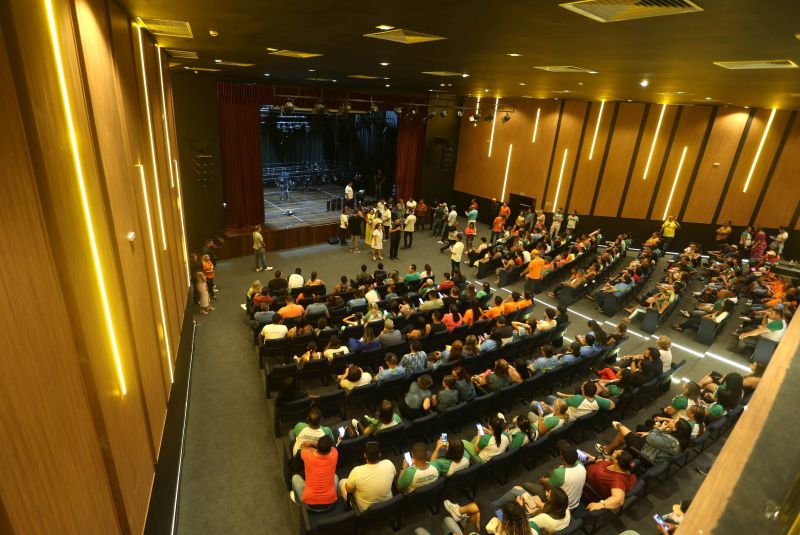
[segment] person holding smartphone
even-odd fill
[[[463,446],[469,455],[472,461],[478,463],[484,463],[507,450],[510,444],[510,436],[503,430],[504,422],[496,414],[489,418],[489,424],[485,427],[479,425],[478,432],[472,441],[462,440]]]
[[[546,496],[546,492],[550,489],[558,488],[564,491],[567,496],[568,508],[574,509],[579,505],[587,473],[584,462],[579,460],[577,449],[564,439],[558,441],[556,445],[563,463],[557,467],[547,476],[541,476],[538,483],[522,483],[521,488],[535,496],[539,506],[543,507]]]
[[[410,453],[411,462],[409,464],[409,454],[406,453],[401,472],[396,485],[398,490],[407,495],[420,487],[431,484],[437,480],[439,476],[439,470],[428,461],[428,452],[424,443],[415,443]]]
[[[436,467],[440,475],[446,477],[451,475],[456,472],[469,467],[470,461],[468,456],[464,450],[463,443],[457,439],[448,442],[446,434],[443,434],[437,442],[431,457],[431,464]]]

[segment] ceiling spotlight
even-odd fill
[[[401,115],[403,112],[403,107],[401,106],[396,106],[394,109],[395,113],[399,115]]]
[[[381,62],[380,65],[385,67],[390,65],[390,63],[388,62]]]
[[[269,77],[270,75],[270,73],[264,73],[265,78],[266,77]]]
[[[338,80],[334,79],[330,81],[334,82],[332,83],[336,83],[337,81]]]
[[[527,84],[523,82],[519,82],[519,84],[517,85],[524,86]]]
[[[502,124],[507,123],[511,118],[511,117],[508,112],[502,117],[501,122]]]
[[[494,119],[494,115],[491,113],[490,113],[484,117],[484,121],[489,122],[493,120]]]
[[[705,97],[705,100],[712,100],[712,97]]]
[[[523,54],[517,53],[509,53],[506,55],[513,57],[519,57]]]
[[[459,109],[458,111],[457,109],[457,115],[458,117],[462,117],[463,115],[463,110]]]
[[[343,115],[347,115],[351,110],[351,105],[348,101],[344,101],[339,110],[340,114]]]
[[[431,112],[429,112],[423,119],[423,123],[426,123],[435,117],[435,113]]]
[[[385,84],[385,87],[389,88],[390,86],[390,84]]]
[[[220,63],[223,61],[220,59],[215,59],[214,62],[216,63]]]
[[[444,83],[440,83],[441,88],[442,87],[445,87],[446,84]]]
[[[308,69],[308,72],[316,72],[316,69]]]
[[[415,105],[415,107],[411,109],[411,113],[412,115],[416,115],[417,113],[417,108]]]
[[[646,87],[649,85],[649,81],[646,79],[644,79],[638,83],[642,87]]]
[[[374,113],[377,113],[379,110],[378,106],[374,103],[372,103],[370,107],[370,111]]]
[[[265,49],[269,52],[274,52],[279,50],[276,48],[268,47]]]
[[[461,74],[461,76],[462,78],[466,78],[470,76],[469,74],[465,73]]]
[[[440,112],[440,116],[444,118],[447,117],[448,113],[446,109],[442,109]]]
[[[217,37],[219,34],[220,33],[216,30],[209,30],[209,35],[212,37]]]
[[[396,27],[392,26],[383,24],[379,25],[377,25],[376,28],[377,29],[384,31],[388,31],[393,29]]]
[[[489,92],[491,90],[487,88],[487,89],[482,90],[485,92]]]
[[[480,115],[478,113],[474,113],[476,114],[470,115],[468,119],[470,123],[477,124],[477,123],[480,119]]]

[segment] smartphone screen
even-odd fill
[[[345,433],[345,427],[341,426],[338,429],[340,438],[341,437],[344,437]]]
[[[502,509],[497,509],[495,512],[497,518],[501,521],[503,520],[503,514]]]
[[[421,298],[419,298],[419,304],[422,305],[423,303],[423,299]]]
[[[661,527],[666,530],[670,529],[669,528],[668,524],[665,522],[659,514],[654,514],[653,518],[656,523]]]
[[[476,424],[476,425],[479,435],[484,435],[484,431],[482,426],[480,423]]]
[[[577,453],[578,457],[580,461],[585,462],[589,460],[589,455],[585,452],[579,449],[578,448]]]
[[[441,442],[446,443],[447,441],[447,433],[442,433],[441,436]]]
[[[538,405],[539,410],[543,415],[545,412],[541,403],[539,402],[537,402],[537,407]]]
[[[409,466],[413,465],[413,461],[410,452],[405,452],[404,455],[405,460],[408,466]]]

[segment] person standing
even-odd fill
[[[456,238],[456,242],[450,247],[451,259],[451,272],[460,271],[460,265],[464,249],[463,237],[459,234]]]
[[[382,198],[382,187],[385,181],[385,177],[382,172],[382,169],[378,169],[376,174],[374,175],[375,195],[376,200]]]
[[[354,206],[354,195],[353,182],[351,181],[346,185],[344,194],[345,200],[345,205],[351,208],[355,207]]]
[[[545,217],[546,217],[542,209],[538,209],[536,213],[537,214],[535,227],[543,232],[545,229]]]
[[[741,232],[739,242],[739,247],[743,258],[749,257],[750,253],[750,249],[753,239],[753,229],[750,225]]]
[[[668,248],[675,236],[675,233],[677,229],[681,228],[680,225],[671,214],[666,221],[662,224],[661,231],[663,242],[661,249],[665,255],[668,250]]]
[[[433,204],[437,207],[434,209],[432,231],[433,236],[442,236],[442,229],[446,217],[447,209],[446,204],[437,202]]]
[[[364,223],[364,219],[359,210],[356,210],[349,220],[348,225],[352,243],[350,250],[354,252],[359,252],[359,247],[362,223]]]
[[[490,238],[490,243],[494,244],[499,237],[503,235],[504,226],[505,226],[506,219],[503,215],[498,215],[494,219],[492,226],[492,230]]]
[[[468,222],[471,221],[477,221],[478,215],[478,213],[477,204],[472,204],[469,210],[465,211],[465,215],[467,218]]]
[[[381,220],[383,227],[384,232],[383,235],[385,240],[389,238],[389,232],[392,220],[392,216],[391,209],[389,203],[386,203],[382,211],[381,216]]]
[[[574,209],[567,218],[567,235],[574,235],[577,224],[579,220],[579,217]]]
[[[409,211],[405,219],[404,224],[404,248],[411,248],[413,242],[413,238],[415,227],[416,221],[416,217],[413,211]]]
[[[390,259],[397,259],[398,252],[402,230],[402,222],[400,218],[397,218],[392,224],[389,232],[390,240]]]
[[[208,254],[204,254],[202,258],[203,272],[206,280],[208,292],[211,298],[216,298],[215,295],[216,291],[218,291],[215,286],[215,268]]]
[[[383,260],[382,254],[383,242],[383,227],[380,223],[374,225],[374,229],[372,232],[372,239],[371,243],[373,255],[373,261],[379,260]]]
[[[256,224],[253,234],[253,247],[255,255],[256,272],[264,270],[270,271],[274,267],[266,265],[266,252],[264,240],[261,231],[261,226]]]
[[[425,200],[421,198],[418,204],[417,203],[415,214],[417,218],[417,222],[420,230],[424,230],[427,219],[428,211],[428,207],[425,202]]]
[[[206,278],[202,271],[198,271],[195,278],[196,280],[195,288],[198,296],[198,305],[200,309],[200,313],[204,315],[208,314],[208,312],[215,309],[210,304],[209,292],[207,284]]]
[[[770,244],[770,248],[776,251],[781,257],[784,247],[785,243],[788,238],[788,232],[786,226],[780,226],[777,234],[772,238],[772,242]]]
[[[551,237],[555,237],[559,235],[562,222],[564,217],[563,214],[563,207],[553,212],[552,221],[551,225],[550,232]]]
[[[717,245],[720,246],[726,245],[729,237],[732,232],[731,224],[731,220],[728,220],[716,230],[715,239]]]
[[[349,208],[345,205],[344,210],[341,215],[340,213],[339,220],[339,237],[341,246],[346,246],[347,242],[347,238],[349,225]]]
[[[457,218],[458,216],[455,205],[450,205],[450,211],[447,217],[446,223],[442,232],[441,239],[438,243],[444,243],[449,231],[449,227],[457,227]]]

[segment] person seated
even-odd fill
[[[431,315],[431,320],[429,324],[430,328],[429,330],[429,334],[445,333],[449,330],[446,325],[442,320],[443,313],[439,310],[434,310]]]
[[[280,270],[276,270],[274,274],[274,278],[268,282],[267,286],[272,297],[286,295],[288,286],[288,281],[282,277],[282,273]]]
[[[464,324],[464,321],[460,312],[456,304],[450,304],[448,308],[448,312],[442,316],[442,321],[445,325],[448,331],[451,331],[455,328],[460,326]]]
[[[365,325],[374,322],[379,322],[383,320],[385,316],[385,314],[378,306],[377,302],[368,302],[368,307],[366,312],[363,316],[363,322]]]
[[[485,314],[478,303],[477,299],[473,300],[467,304],[467,308],[462,317],[464,323],[472,327],[474,326],[474,322],[485,318]]]
[[[294,324],[292,328],[288,330],[287,335],[288,339],[294,339],[295,337],[308,335],[313,334],[314,331],[312,326],[305,321],[304,319],[300,319]]]
[[[407,273],[403,276],[403,280],[408,283],[409,282],[414,282],[419,281],[421,277],[419,272],[418,274],[416,264],[410,264],[408,267]]]
[[[595,446],[598,452],[605,456],[609,456],[617,449],[625,445],[638,451],[641,456],[654,465],[658,464],[683,451],[689,447],[692,430],[690,425],[684,419],[671,420],[669,425],[662,427],[656,427],[648,432],[633,432],[621,423],[612,421],[612,425],[617,431],[617,435],[608,443],[604,445],[599,443]]]
[[[420,305],[418,309],[421,312],[436,310],[440,309],[444,306],[444,302],[438,292],[434,291],[430,291],[425,294],[425,299]]]
[[[392,319],[386,319],[384,322],[384,327],[382,333],[377,337],[383,347],[389,347],[398,345],[403,343],[403,338],[401,332],[394,328],[394,323]]]
[[[575,420],[583,416],[595,413],[599,410],[613,410],[615,405],[613,401],[597,395],[597,385],[592,381],[585,381],[581,386],[581,394],[575,395],[570,395],[558,392],[553,396],[549,396],[545,399],[550,407],[555,402],[556,398],[560,398],[564,400],[568,406],[567,414],[570,420]]]
[[[348,345],[350,352],[356,354],[368,350],[379,349],[381,345],[380,341],[375,337],[374,332],[371,327],[368,326],[364,328],[362,336],[360,339],[350,338],[348,341]]]
[[[479,290],[476,294],[476,299],[480,300],[486,296],[491,296],[492,291],[491,290],[491,285],[488,283],[483,283],[481,290]]]
[[[388,400],[383,400],[379,406],[377,416],[378,417],[374,418],[365,415],[363,424],[356,419],[352,422],[356,427],[363,426],[363,434],[369,436],[384,429],[393,427],[402,423],[402,417],[394,411],[394,405],[392,401]]]
[[[253,319],[258,327],[262,327],[266,324],[268,324],[272,322],[276,312],[269,310],[269,305],[265,303],[262,303],[253,316]]]
[[[564,490],[559,487],[544,489],[541,496],[529,493],[521,486],[515,486],[500,498],[492,503],[494,510],[502,510],[505,504],[512,504],[522,507],[529,520],[529,528],[521,533],[556,533],[567,528],[571,521],[571,512],[568,506],[569,498]],[[500,525],[500,519],[495,517],[487,525],[487,531],[494,525]],[[462,508],[456,509],[451,507],[453,513],[460,512]],[[469,505],[463,508],[466,512],[471,510]]]
[[[617,279],[607,282],[598,290],[592,294],[588,295],[589,298],[596,300],[598,304],[597,308],[603,309],[604,307],[605,300],[613,296],[620,297],[630,290],[632,286],[632,278],[627,272],[623,272],[623,275]]]
[[[661,362],[661,373],[667,373],[671,369],[673,361],[673,356],[671,351],[672,341],[667,335],[662,335],[657,339],[656,346],[659,352],[659,359]]]
[[[367,271],[367,265],[363,264],[362,263],[359,273],[357,273],[354,279],[357,286],[366,286],[370,285],[373,281],[373,277]]]
[[[510,376],[508,363],[503,359],[499,359],[495,363],[494,370],[488,370],[482,374],[473,376],[473,379],[477,385],[483,387],[490,392],[496,392],[510,385],[512,381]]]
[[[483,318],[491,320],[500,316],[503,315],[503,298],[499,295],[494,297],[494,306],[483,312]]]
[[[292,501],[298,504],[302,503],[312,511],[319,512],[331,509],[338,502],[336,468],[338,460],[338,452],[331,437],[323,434],[316,442],[303,443],[300,455],[304,468],[304,477],[298,474],[293,475],[291,481],[292,490],[289,495]]]
[[[373,379],[379,383],[385,380],[389,380],[401,377],[405,377],[407,372],[403,367],[398,365],[398,361],[397,356],[393,353],[390,352],[385,354],[384,361],[387,367],[380,366],[377,373]]]
[[[417,316],[413,322],[404,326],[401,332],[406,338],[407,340],[411,341],[417,338],[430,334],[431,330],[431,324],[427,322],[423,316]]]
[[[530,365],[530,369],[535,373],[544,372],[551,370],[559,366],[560,362],[558,356],[554,354],[554,349],[551,344],[546,344],[538,348],[538,357],[534,359]]]
[[[334,287],[333,294],[338,295],[344,293],[352,292],[354,288],[350,285],[348,277],[346,275],[342,275],[338,284]]]
[[[622,321],[631,321],[639,314],[646,311],[646,309],[656,309],[659,315],[665,312],[669,305],[675,301],[679,292],[686,286],[682,281],[677,281],[671,284],[659,285],[657,292],[640,300],[641,306],[634,305],[624,309],[630,314]]]
[[[307,350],[302,355],[298,356],[294,356],[294,359],[297,363],[300,368],[307,362],[314,360],[320,360],[322,357],[322,353],[317,350],[317,345],[315,341],[310,341],[307,346]]]
[[[323,350],[323,354],[330,362],[335,356],[345,355],[350,353],[349,348],[346,346],[341,345],[340,338],[336,335],[332,335],[327,345]]]
[[[442,389],[434,396],[436,399],[436,407],[440,412],[456,405],[459,403],[459,392],[456,387],[456,379],[451,375],[446,375],[442,381]]]
[[[451,346],[446,346],[445,350],[441,352],[432,352],[436,354],[436,357],[441,363],[456,362],[460,360],[464,356],[463,351],[464,346],[462,342],[455,340]]]
[[[287,284],[288,290],[303,288],[304,284],[304,279],[302,275],[302,269],[298,266],[293,273],[288,278]]]
[[[262,287],[259,292],[254,295],[252,299],[252,304],[254,309],[261,309],[265,304],[268,308],[272,301],[269,288],[267,287]]]
[[[592,358],[605,350],[605,344],[597,341],[594,334],[588,333],[583,337],[583,342],[580,348],[580,358]]]
[[[302,305],[296,304],[293,296],[290,294],[286,296],[286,303],[283,307],[278,310],[278,315],[279,313],[283,319],[300,317],[304,315],[305,311]]]
[[[283,318],[280,313],[275,313],[272,318],[272,323],[264,326],[261,331],[260,335],[263,340],[274,340],[286,338],[288,333],[288,328],[283,323]]]
[[[535,428],[529,419],[525,416],[520,415],[513,418],[511,424],[506,426],[506,431],[510,437],[509,450],[515,450],[535,440],[537,435]]]
[[[330,314],[327,306],[324,301],[325,300],[325,296],[318,294],[314,296],[314,302],[308,305],[306,308],[304,316],[307,320],[309,316],[322,316],[326,318],[330,318]]]
[[[374,282],[378,285],[383,284],[387,277],[387,273],[384,269],[384,265],[381,261],[377,265],[377,269],[373,273],[373,278]]]
[[[585,508],[589,511],[594,511],[606,509],[614,511],[620,508],[624,505],[626,494],[633,489],[637,481],[637,477],[633,472],[635,465],[633,456],[628,450],[618,449],[611,455],[610,459],[601,459],[590,455],[587,469],[586,480],[588,486],[584,488],[583,498],[589,502]],[[594,492],[587,490],[591,488]]]
[[[625,393],[632,394],[633,388],[633,382],[632,380],[633,374],[629,368],[623,368],[617,375],[617,379],[602,379],[597,381],[598,389],[598,394],[604,397],[610,398],[611,397],[618,398]]]
[[[327,320],[323,317],[318,319],[316,323],[316,327],[314,328],[314,332],[317,337],[323,336],[327,339],[338,332],[336,328],[328,324]]]
[[[557,326],[556,317],[556,310],[552,308],[547,308],[544,312],[544,317],[536,322],[536,330],[539,332],[545,332],[551,330]]]
[[[576,341],[571,342],[569,346],[567,351],[558,356],[558,361],[559,365],[565,365],[572,364],[576,362],[582,358],[582,352],[586,346],[582,346],[579,341],[575,340]]]
[[[424,443],[415,443],[411,450],[411,455],[413,463],[410,466],[406,460],[403,461],[403,468],[399,476],[397,483],[397,489],[405,494],[411,493],[418,488],[434,483],[439,477],[439,471],[437,467],[431,464],[428,460],[428,452]]]
[[[561,283],[548,294],[550,297],[557,298],[561,291],[567,287],[575,289],[581,286],[586,282],[586,278],[584,270],[574,266],[571,271],[571,275],[567,281]]]
[[[340,494],[346,501],[350,495],[361,513],[374,505],[387,501],[393,497],[392,488],[396,473],[396,469],[391,460],[381,458],[380,444],[376,442],[367,442],[364,455],[365,463],[352,469],[347,478],[340,480],[339,485]]]
[[[680,332],[688,328],[698,329],[702,319],[705,318],[714,320],[723,313],[732,313],[736,303],[728,298],[733,296],[733,293],[725,289],[720,289],[717,293],[717,299],[713,304],[699,303],[693,311],[680,310],[680,313],[688,319],[681,323],[676,323],[672,325],[673,329]]]
[[[358,366],[352,363],[345,371],[345,372],[337,377],[340,387],[348,393],[354,388],[369,384],[372,380],[371,374],[363,370]]]
[[[368,286],[368,290],[365,294],[365,299],[369,305],[376,305],[381,299],[380,295],[377,290],[377,286],[374,282]]]
[[[364,292],[363,288],[359,287],[353,291],[353,298],[347,302],[347,310],[351,311],[356,308],[360,308],[367,307],[368,304],[366,299],[364,297]]]
[[[432,454],[430,463],[438,470],[440,476],[447,477],[470,466],[469,458],[465,453],[463,443],[459,439],[445,440],[446,434],[443,433],[437,441]]]
[[[488,423],[485,427],[478,424],[478,432],[472,441],[463,440],[463,445],[465,450],[473,463],[484,463],[507,450],[510,444],[510,437],[504,430],[504,422],[496,415],[492,415],[489,419]]]
[[[538,527],[528,516],[523,506],[515,501],[508,501],[499,508],[502,516],[502,520],[498,517],[494,517],[486,524],[486,531],[502,535],[512,534],[531,535],[541,535]],[[462,506],[457,503],[444,500],[444,508],[456,522],[462,523],[466,526],[474,525],[476,532],[481,531],[480,509],[475,502]]]
[[[476,397],[476,393],[475,386],[469,373],[463,366],[458,366],[452,370],[452,376],[455,380],[455,387],[458,392],[459,402],[466,402],[470,401]]]
[[[742,333],[738,335],[736,344],[730,348],[731,350],[739,352],[745,349],[751,349],[755,347],[757,337],[777,342],[781,340],[787,328],[787,324],[784,318],[784,311],[778,308],[773,308],[765,315],[760,326],[748,331]]]
[[[443,274],[443,281],[438,285],[437,290],[442,293],[445,293],[455,286],[455,283],[451,279],[451,275],[448,271]]]
[[[400,403],[400,412],[406,419],[413,420],[425,415],[432,407],[436,405],[436,401],[430,389],[433,385],[433,381],[430,375],[426,374],[419,377],[416,381],[411,383],[408,391],[402,399]]]
[[[306,422],[298,422],[290,432],[288,438],[290,442],[293,442],[293,456],[297,455],[302,447],[307,447],[310,445],[316,445],[317,441],[323,436],[327,436],[333,441],[333,435],[329,427],[321,425],[323,419],[321,411],[318,407],[311,407],[308,412]]]
[[[318,278],[317,271],[312,271],[310,277],[306,282],[306,286],[312,287],[317,286],[324,286],[325,282]]]
[[[498,349],[502,346],[503,341],[501,337],[501,333],[493,330],[489,337],[483,337],[479,347],[479,354]]]

